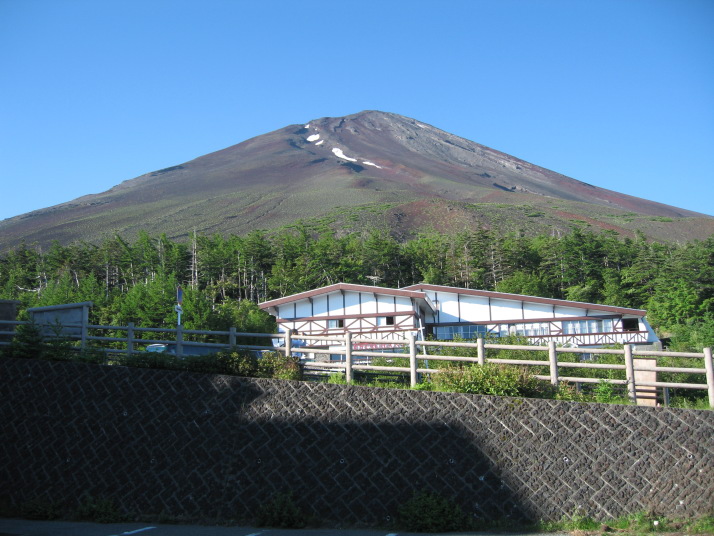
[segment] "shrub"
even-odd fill
[[[95,364],[103,364],[107,363],[107,356],[101,349],[89,348],[82,349],[76,357],[77,362]]]
[[[307,524],[307,517],[304,513],[294,502],[292,492],[277,493],[270,501],[259,508],[256,518],[256,525],[260,527],[289,528],[304,528]]]
[[[346,377],[344,373],[337,372],[335,373],[329,374],[327,378],[326,383],[330,384],[343,385],[347,385]]]
[[[517,367],[487,363],[483,365],[473,364],[446,368],[432,376],[432,382],[436,389],[446,391],[503,396],[527,396],[540,389],[538,381],[522,369]]]
[[[570,530],[577,531],[581,531],[594,530],[600,527],[600,524],[598,523],[589,516],[583,513],[577,508],[567,523]]]
[[[302,380],[302,369],[299,362],[299,358],[292,356],[286,356],[279,352],[264,352],[261,357],[257,362],[257,377],[281,379],[286,380]]]
[[[398,509],[398,521],[406,530],[420,532],[440,532],[460,530],[468,528],[467,518],[457,504],[435,493],[426,490],[416,494]]]
[[[29,501],[20,507],[20,516],[26,519],[37,520],[54,520],[62,517],[62,510],[61,506],[55,503],[41,500],[38,499]]]
[[[21,324],[16,327],[15,334],[12,340],[9,353],[11,357],[18,358],[41,358],[45,355],[43,343],[44,339],[42,335],[40,327],[33,323]]]
[[[552,398],[556,400],[585,402],[590,400],[589,396],[577,391],[575,386],[563,381],[556,388],[549,384],[549,386],[552,391],[552,396],[544,396],[544,398]]]
[[[614,386],[612,383],[606,380],[601,380],[594,389],[595,400],[600,403],[611,403],[616,400],[616,396]]]
[[[197,372],[204,372],[224,374],[253,377],[257,375],[258,368],[257,359],[254,354],[247,350],[235,349],[234,348],[207,355],[186,356],[182,361],[186,363],[186,370]]]
[[[126,520],[126,516],[121,513],[111,499],[101,498],[96,498],[90,495],[85,495],[76,512],[77,519],[82,520],[91,521],[99,523],[112,523],[121,522]]]

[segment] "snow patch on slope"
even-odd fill
[[[316,141],[320,138],[320,134],[314,134],[307,137],[307,141],[310,142]]]
[[[373,166],[379,169],[382,169],[382,167],[372,162],[368,161],[363,161],[362,164],[366,165]]]
[[[332,151],[338,158],[341,158],[348,161],[355,162],[358,160],[354,158],[347,157],[340,148],[333,148]]]

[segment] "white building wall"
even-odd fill
[[[275,309],[275,314],[276,318],[280,319],[281,318],[286,318],[286,311],[288,310],[288,306],[282,305],[284,306],[276,306]],[[290,306],[289,309],[292,310],[292,306]]]
[[[539,318],[549,318],[553,316],[553,305],[529,302],[524,302],[524,318],[528,319]]]
[[[312,316],[312,308],[309,300],[306,299],[296,302],[295,309],[296,307],[295,313],[295,317],[298,318],[304,317],[308,317]]]
[[[438,299],[439,303],[437,308],[440,310],[439,319],[440,323],[458,322],[461,321],[459,314],[459,306],[458,297],[456,294],[446,293],[438,293]]]
[[[490,320],[489,300],[487,297],[469,296],[465,295],[461,297],[460,311],[462,320],[468,322],[477,322]]]
[[[377,294],[373,297],[375,298],[376,313],[382,313],[393,312],[394,310],[392,297],[385,296],[381,296]]]
[[[360,293],[356,292],[349,292],[349,291],[345,293],[345,304],[344,315],[358,315],[360,312]]]
[[[519,301],[496,299],[491,299],[491,314],[493,320],[517,320],[522,319],[522,306],[523,302]]]
[[[375,300],[375,295],[371,293],[361,293],[362,305],[362,314],[377,314],[377,304]]]
[[[426,311],[424,317],[424,323],[433,323],[437,322],[438,318],[437,313],[435,312]],[[431,291],[423,291],[426,296],[436,305],[435,292]],[[438,309],[438,305],[436,308]]]
[[[325,316],[329,314],[340,314],[332,310],[328,311],[327,296],[323,295],[324,296],[316,296],[313,300],[312,306],[313,316]],[[331,309],[332,307],[332,303],[330,303]]]
[[[437,321],[437,315],[430,312],[429,312],[424,315],[424,322],[427,323],[436,323]]]
[[[396,305],[395,312],[409,312],[413,310],[413,306],[410,298],[406,297],[397,297],[396,301]]]
[[[582,308],[578,308],[561,306],[556,306],[554,312],[556,318],[565,317],[575,317],[586,316],[586,309]]]

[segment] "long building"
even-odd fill
[[[276,317],[280,331],[295,331],[308,335],[336,335],[348,331],[359,337],[403,342],[409,332],[417,333],[420,340],[430,336],[438,340],[465,339],[489,336],[519,335],[527,338],[531,344],[540,345],[550,341],[573,347],[597,347],[614,344],[628,344],[645,345],[660,342],[646,319],[643,310],[547,298],[426,284],[421,284],[395,289],[372,286],[339,283],[328,286],[264,302],[259,306]]]

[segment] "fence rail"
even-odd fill
[[[625,345],[623,349],[570,348],[558,347],[553,340],[546,346],[507,345],[488,343],[481,339],[471,342],[429,341],[417,340],[413,332],[402,343],[392,340],[360,338],[349,332],[342,335],[293,335],[289,333],[257,333],[239,332],[234,328],[224,331],[189,330],[181,328],[142,328],[131,323],[126,326],[114,326],[69,324],[60,328],[66,328],[71,338],[81,341],[80,348],[90,348],[108,353],[132,355],[146,351],[146,346],[156,344],[163,345],[178,357],[198,353],[206,353],[232,347],[257,351],[271,350],[290,355],[300,355],[304,369],[315,372],[324,371],[343,371],[348,382],[354,380],[354,371],[382,371],[408,374],[412,387],[418,383],[420,374],[437,374],[440,370],[429,365],[441,362],[489,363],[533,367],[548,367],[548,374],[533,374],[536,379],[547,381],[556,386],[565,381],[578,384],[599,383],[601,378],[560,375],[559,369],[583,369],[625,371],[625,379],[607,379],[610,384],[626,386],[629,399],[638,404],[641,390],[649,388],[708,390],[709,405],[714,409],[714,365],[711,348],[704,348],[703,353],[638,350],[631,345]],[[557,357],[565,354],[619,355],[623,357],[623,364],[560,361]],[[653,365],[650,361],[659,357],[703,359],[705,367],[677,367]],[[505,359],[487,356],[489,351],[512,350],[541,353],[545,359]],[[683,373],[703,376],[703,383],[664,382],[656,380],[656,373]],[[476,357],[428,354],[429,349],[463,348],[476,350]],[[370,360],[376,356],[388,359],[408,358],[409,366],[379,366],[371,364]],[[0,346],[11,344],[12,331],[0,330]],[[52,325],[39,325],[46,335],[54,329],[54,335],[62,336],[61,329]],[[11,329],[30,322],[14,321],[0,321],[0,328],[7,326]],[[162,339],[144,339],[141,334],[164,333],[171,337]],[[269,339],[271,343],[264,345],[244,343],[246,337],[253,339]],[[190,341],[191,337],[223,338],[224,342]],[[637,372],[655,374],[654,380],[637,378]],[[379,347],[380,352],[360,348],[364,344]],[[314,355],[328,356],[327,360],[315,360]],[[111,347],[97,346],[93,343],[111,343]],[[115,332],[126,332],[126,337],[117,336]],[[272,343],[276,339],[283,342],[278,346]],[[73,335],[79,330],[81,335]]]
[[[548,367],[549,375],[533,374],[537,379],[549,381],[555,386],[564,381],[575,383],[601,383],[602,378],[560,375],[559,368],[625,371],[625,379],[607,379],[610,384],[627,386],[628,398],[637,404],[647,397],[641,395],[643,388],[668,388],[707,390],[710,406],[714,409],[714,366],[711,348],[705,348],[702,353],[637,350],[631,345],[625,345],[623,349],[567,348],[557,346],[553,340],[546,346],[507,345],[487,343],[482,339],[472,342],[426,341],[416,340],[413,334],[409,334],[401,349],[390,352],[373,352],[351,349],[355,343],[383,344],[388,341],[355,338],[348,332],[344,337],[329,336],[299,335],[299,340],[310,340],[314,345],[293,348],[292,341],[296,336],[286,335],[287,352],[295,350],[301,353],[323,353],[341,357],[340,361],[320,362],[309,361],[305,363],[305,368],[318,370],[327,368],[344,372],[347,381],[352,381],[354,371],[373,370],[408,373],[412,387],[418,383],[418,374],[432,374],[440,372],[439,368],[419,367],[419,363],[447,361],[452,362],[488,363],[534,367]],[[636,377],[639,372],[650,373],[678,373],[702,375],[704,383],[667,382],[642,380]],[[611,364],[559,361],[558,356],[565,354],[619,355],[623,357],[623,364]],[[649,363],[642,363],[641,359],[659,357],[702,359],[706,367],[685,367],[653,366]],[[488,357],[487,350],[515,350],[547,354],[548,360],[508,359]],[[377,367],[373,365],[354,364],[354,357],[409,358],[409,367],[401,366]],[[429,348],[465,348],[476,349],[477,357],[472,357],[428,354]],[[325,344],[338,343],[341,347],[326,349]]]

